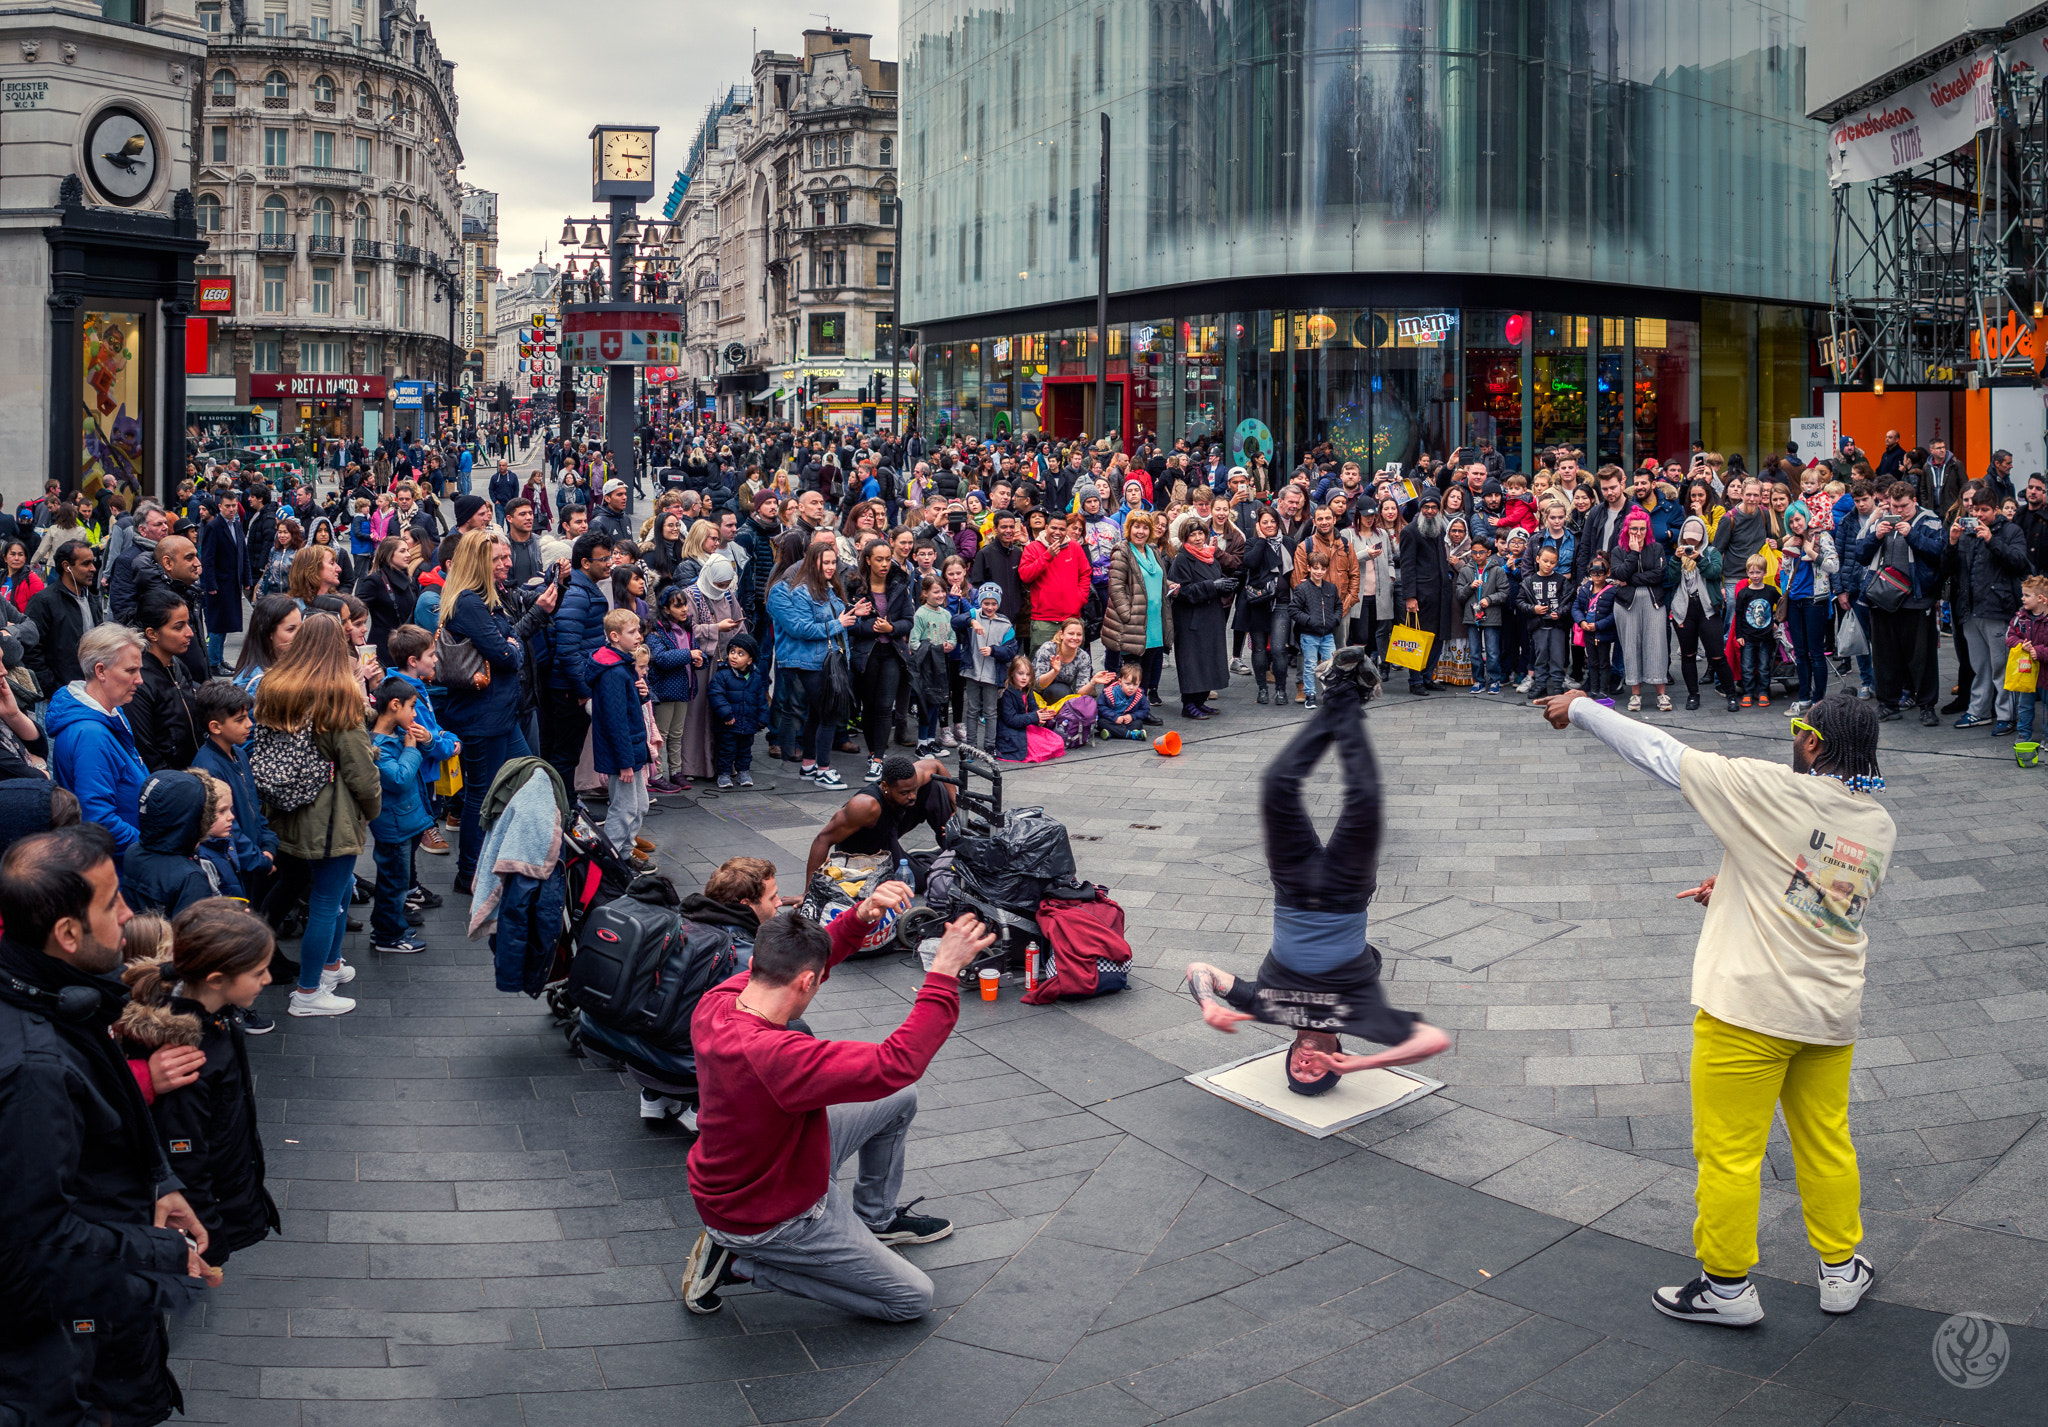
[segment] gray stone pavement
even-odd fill
[[[1765,1323],[1741,1333],[1676,1325],[1648,1309],[1648,1290],[1691,1276],[1687,976],[1699,911],[1672,894],[1715,868],[1716,849],[1678,795],[1652,786],[1581,734],[1553,734],[1529,709],[1448,694],[1375,706],[1371,726],[1393,800],[1371,935],[1387,952],[1391,994],[1455,1034],[1439,1093],[1330,1140],[1313,1141],[1190,1087],[1180,1076],[1253,1050],[1264,1029],[1218,1037],[1173,987],[1190,955],[1249,971],[1266,947],[1269,906],[1253,806],[1256,773],[1297,711],[1257,708],[1240,687],[1173,761],[1128,746],[1007,773],[1011,803],[1041,803],[1068,824],[1082,868],[1127,907],[1136,971],[1128,993],[1063,1008],[964,1002],[960,1027],[924,1079],[906,1190],[959,1225],[951,1239],[906,1250],[938,1282],[938,1306],[915,1325],[873,1325],[780,1296],[742,1291],[717,1318],[692,1318],[677,1302],[679,1267],[698,1226],[684,1180],[685,1136],[642,1129],[631,1089],[571,1058],[540,1007],[490,991],[487,948],[463,942],[454,902],[431,921],[428,954],[378,960],[361,947],[357,1013],[334,1021],[286,1021],[252,1047],[283,1237],[243,1254],[173,1341],[193,1420],[292,1424],[599,1423],[1265,1424],[1908,1423],[2038,1423],[2048,1376],[2047,993],[2038,856],[2048,797],[1990,736],[1886,724],[1884,758],[1902,849],[1870,920],[1873,945],[1853,1104],[1877,1289],[1848,1319],[1818,1314],[1788,1148],[1774,1136],[1761,1208]],[[738,851],[795,865],[835,798],[778,788],[684,800],[648,824],[685,884]],[[879,1040],[903,1017],[918,977],[896,957],[842,967],[810,1018],[822,1035]],[[1968,1310],[2001,1322],[2011,1367],[1980,1391],[1949,1387],[1929,1351],[1946,1316]],[[1778,708],[1659,717],[1694,745],[1776,759],[1786,753]]]

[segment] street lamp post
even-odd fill
[[[895,249],[892,270],[892,337],[890,353],[891,369],[891,436],[900,449],[907,440],[901,426],[899,386],[901,353],[903,340],[901,325],[901,292],[904,261],[902,238],[902,215],[904,205],[898,192],[894,211]]]

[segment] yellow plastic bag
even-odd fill
[[[1425,670],[1435,637],[1433,633],[1404,625],[1397,624],[1390,635],[1387,656],[1388,663],[1417,672]]]
[[[458,756],[451,756],[442,762],[434,784],[434,791],[437,795],[446,797],[458,795],[463,791],[464,783]]]
[[[2023,644],[2009,648],[2004,677],[2004,688],[2009,691],[2034,693],[2038,686],[2038,662]]]

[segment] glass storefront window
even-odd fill
[[[145,441],[143,318],[139,312],[86,310],[83,315],[82,354],[83,380],[82,442],[77,487],[86,494],[95,494],[101,485],[143,480]]]
[[[1503,458],[1507,470],[1525,470],[1522,446],[1522,353],[1519,343],[1509,342],[1510,318],[1518,328],[1526,328],[1527,314],[1480,308],[1464,313],[1464,428],[1461,445],[1490,441]],[[1526,343],[1526,335],[1519,330],[1514,334]]]
[[[1790,436],[1790,420],[1811,414],[1811,319],[1807,309],[1765,305],[1758,308],[1757,398],[1759,459],[1784,452]]]
[[[1686,463],[1698,429],[1697,406],[1693,383],[1698,361],[1699,325],[1688,321],[1641,318],[1635,320],[1635,388],[1637,460],[1654,454],[1661,462],[1675,458]]]
[[[983,387],[982,400],[987,420],[987,430],[992,437],[1007,437],[1016,428],[1012,404],[1015,396],[1016,342],[1009,337],[997,337],[984,344],[985,364],[988,375]]]
[[[1192,441],[1216,439],[1223,420],[1222,326],[1228,315],[1200,314],[1182,319],[1178,325],[1181,352],[1178,433]]]
[[[1587,445],[1587,415],[1588,353],[1594,322],[1588,317],[1545,312],[1533,313],[1533,440],[1538,451],[1562,445],[1583,451]]]

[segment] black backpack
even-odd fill
[[[740,960],[724,930],[693,924],[672,908],[626,896],[593,908],[582,928],[565,989],[566,1000],[604,1026],[679,1053],[690,1046],[690,1017],[703,993],[738,972]]]

